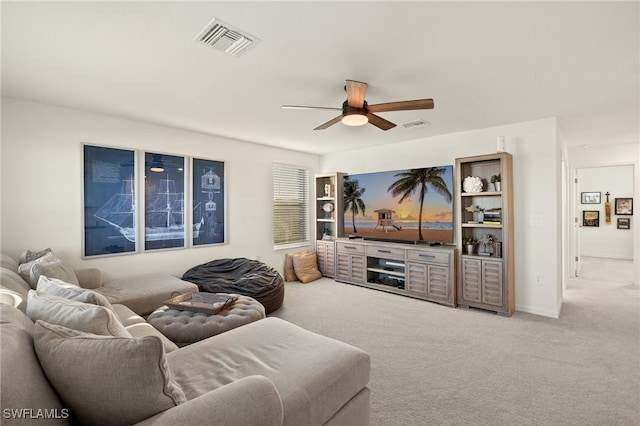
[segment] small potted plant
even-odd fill
[[[322,236],[322,239],[328,240],[331,239],[331,233],[330,229],[326,228],[322,228],[320,232],[321,232]]]
[[[464,239],[463,237],[463,246],[465,247],[465,251],[467,255],[471,255],[474,253],[474,249],[478,244],[478,240],[472,237],[467,238],[466,236]]]
[[[494,186],[496,192],[500,192],[501,190],[501,174],[499,173],[500,174],[492,175],[490,180],[491,182]]]

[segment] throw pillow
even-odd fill
[[[129,338],[102,336],[86,333],[37,320],[34,330],[34,346],[43,371],[63,401],[71,410],[81,424],[104,425],[131,425],[187,401],[182,388],[172,379],[161,340],[156,335],[139,338]]]
[[[60,325],[77,330],[95,334],[128,337],[132,337],[112,311],[102,306],[79,302],[48,294],[30,289],[27,300],[27,314],[32,321],[42,320],[54,324]]]
[[[19,259],[19,264],[30,262],[31,262],[53,251],[49,248],[47,248],[36,252],[29,250],[25,250],[21,255]]]
[[[306,283],[316,280],[322,277],[322,275],[317,266],[317,256],[315,251],[298,254],[293,259],[295,274],[301,282]]]
[[[44,255],[36,259],[29,262],[21,263],[18,268],[18,273],[34,290],[38,281],[32,282],[31,277],[31,271],[32,267],[36,264],[43,263],[48,263],[57,260],[56,256],[51,252],[49,252]]]
[[[297,281],[299,279],[295,273],[293,261],[294,257],[304,252],[298,253],[286,253],[284,272],[284,277],[287,282],[293,281]]]
[[[80,302],[103,306],[113,311],[112,305],[105,296],[92,290],[82,288],[55,278],[50,278],[44,275],[40,275],[36,290],[41,293],[44,293]]]
[[[30,279],[37,285],[40,276],[45,276],[51,278],[55,278],[74,285],[79,286],[78,280],[72,268],[59,259],[52,262],[34,264],[31,270]]]

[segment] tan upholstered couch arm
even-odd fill
[[[281,426],[283,422],[283,408],[279,394],[272,382],[264,376],[248,376],[202,395],[187,402],[158,414],[137,424],[138,425],[163,425],[172,426],[179,425],[199,425],[214,424],[218,426]]]
[[[73,270],[78,280],[81,287],[87,289],[94,289],[98,288],[102,286],[102,279],[100,270],[96,268],[87,268],[83,269],[79,269]]]

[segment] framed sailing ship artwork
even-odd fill
[[[136,151],[83,144],[83,226],[84,230],[83,249],[83,257],[102,256],[133,253],[137,252],[136,205]]]
[[[144,187],[144,251],[167,249],[184,248],[186,241],[186,229],[187,219],[185,209],[185,157],[157,153],[145,152],[144,157],[145,164],[144,169],[145,182]]]
[[[193,158],[191,168],[192,174],[193,202],[193,215],[192,246],[199,246],[225,243],[225,162]]]

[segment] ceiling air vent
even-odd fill
[[[214,19],[194,38],[201,43],[215,48],[232,56],[238,56],[260,40],[221,21]]]
[[[413,121],[402,124],[403,127],[408,128],[425,127],[430,125],[431,124],[422,119],[421,119]]]

